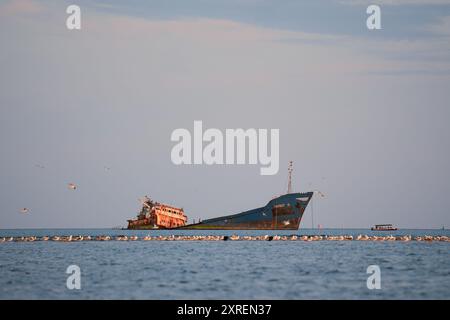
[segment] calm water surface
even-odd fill
[[[17,242],[0,244],[0,299],[217,299],[436,299],[450,299],[450,242],[370,242],[348,241],[344,242],[324,241],[315,242],[291,241],[221,241],[217,242],[149,241],[125,242],[116,241],[102,242],[98,241],[62,243],[49,241],[28,243]],[[64,230],[0,230],[0,236],[45,235],[117,235],[122,234],[143,236],[165,234],[233,234],[225,231],[129,231],[100,229]],[[66,285],[66,268],[73,263],[81,268],[81,290],[67,290]],[[369,290],[365,284],[368,276],[366,272],[368,265],[379,265],[381,269],[381,290]],[[449,230],[401,230],[391,234],[434,235],[450,235]],[[322,230],[319,234],[372,234],[369,230],[341,229]],[[317,230],[302,229],[297,232],[246,232],[234,232],[242,235],[269,234],[316,234]]]

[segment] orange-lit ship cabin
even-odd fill
[[[156,225],[161,228],[176,228],[185,225],[187,221],[187,217],[184,213],[183,209],[161,204],[154,206],[151,212],[150,223],[154,223]]]
[[[187,217],[184,213],[184,211],[182,208],[178,208],[164,204],[158,203],[153,203],[148,197],[143,203],[143,207],[137,218],[128,221],[128,229],[150,229],[154,228],[163,229],[169,229],[181,227],[186,225],[187,221]]]

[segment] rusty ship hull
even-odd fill
[[[303,215],[313,195],[313,192],[306,193],[291,193],[280,196],[269,201],[265,206],[236,214],[223,216],[202,221],[198,223],[186,225],[176,229],[219,230],[298,230]]]

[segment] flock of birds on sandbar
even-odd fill
[[[275,236],[263,235],[252,236],[246,235],[242,236],[236,235],[227,236],[223,235],[188,235],[152,236],[148,235],[141,237],[134,235],[129,236],[125,235],[119,235],[115,236],[105,235],[92,236],[81,235],[55,236],[40,236],[0,237],[0,242],[28,242],[43,241],[66,242],[95,241],[228,241],[304,241],[308,242],[315,241],[392,241],[410,242],[408,241],[429,242],[437,241],[444,242],[450,242],[450,237],[446,236],[430,236],[432,235],[418,236],[405,235],[397,236],[390,235],[384,236],[379,236],[359,235],[355,237],[351,235],[304,235],[300,236],[294,235],[273,235]]]

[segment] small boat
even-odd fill
[[[379,224],[381,225],[376,225],[370,229],[373,231],[394,231],[399,230],[391,224]]]

